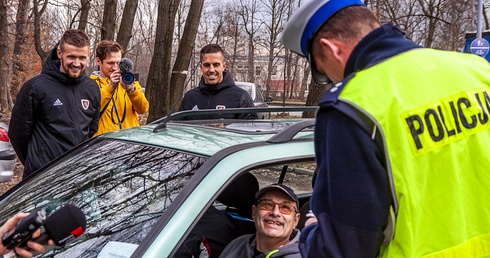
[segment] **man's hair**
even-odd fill
[[[104,40],[103,40],[97,45],[96,50],[96,57],[98,57],[99,58],[101,62],[106,58],[108,53],[113,52],[121,52],[122,55],[122,48],[120,44],[114,41]]]
[[[61,51],[64,51],[64,47],[66,43],[67,44],[75,46],[80,48],[83,47],[90,46],[90,41],[88,37],[83,31],[76,29],[70,29],[66,31],[65,31],[60,40],[60,44],[59,47]]]
[[[372,30],[380,26],[380,24],[374,13],[368,8],[364,6],[349,6],[337,12],[331,17],[321,26],[311,42],[311,52],[314,53],[318,52],[318,41],[322,38],[331,38],[348,43],[356,43],[359,41]]]
[[[209,44],[205,46],[200,50],[200,60],[202,60],[204,54],[211,53],[221,53],[225,58],[225,53],[223,49],[217,44]]]

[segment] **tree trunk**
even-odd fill
[[[170,111],[171,107],[175,106],[175,109],[178,110],[183,95],[185,80],[188,74],[188,70],[191,56],[194,50],[194,44],[199,24],[204,2],[204,0],[193,0],[191,3],[185,25],[183,36],[180,42],[177,55],[171,77],[170,86],[171,98],[166,108],[166,111]]]
[[[104,40],[114,40],[115,29],[116,25],[116,17],[117,1],[115,0],[105,0],[104,3],[104,9],[102,26],[101,31],[101,39]]]
[[[169,99],[169,91],[171,60],[173,33],[176,13],[180,0],[159,0],[155,42],[154,48],[154,52],[151,63],[148,78],[147,88],[148,94],[146,94],[150,103],[149,115],[148,117],[147,124],[165,115],[167,103]]]
[[[24,64],[21,59],[22,52],[26,47],[27,32],[28,16],[28,12],[29,8],[30,0],[19,0],[18,5],[16,17],[15,30],[15,40],[12,59],[13,63],[12,69],[11,92],[14,104],[15,103],[15,99],[20,89],[21,85],[25,80],[25,76],[26,68]]]
[[[128,48],[129,42],[132,36],[134,20],[138,5],[138,0],[126,0],[126,1],[121,22],[117,36],[117,40],[116,41],[122,46],[123,52],[126,52],[127,48]]]
[[[310,86],[309,91],[306,102],[305,106],[314,106],[318,105],[319,101],[324,94],[329,89],[333,86],[333,83],[329,83],[328,85],[320,85],[315,82],[312,77]],[[304,112],[303,114],[303,118],[311,118],[315,117],[315,113],[313,112]]]
[[[0,76],[0,113],[4,113],[10,110],[8,103],[8,83],[10,64],[9,51],[8,32],[7,9],[7,0],[0,0],[0,13],[3,13],[0,16],[0,38],[3,40],[0,40],[0,74],[3,76]]]
[[[34,19],[34,38],[35,48],[37,53],[40,57],[42,65],[45,61],[47,56],[50,50],[46,51],[43,50],[41,40],[41,17],[45,10],[46,10],[48,3],[48,1],[44,1],[41,9],[39,9],[39,2],[37,1],[33,1],[34,7],[33,5]]]
[[[308,78],[309,75],[311,71],[310,66],[308,63],[303,60],[302,64],[303,72],[301,83],[301,86],[300,99],[304,101],[307,96],[304,96],[305,91],[307,90]]]
[[[82,31],[85,31],[86,25],[87,27],[89,11],[91,6],[90,5],[90,1],[92,0],[80,0],[81,6],[80,20],[79,22],[78,29]]]

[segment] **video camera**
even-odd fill
[[[119,62],[119,67],[121,74],[121,79],[124,84],[128,85],[132,84],[135,80],[135,77],[133,73],[131,72],[134,66],[133,61],[127,58],[122,58]]]
[[[85,214],[78,207],[68,204],[53,212],[49,217],[46,217],[46,211],[43,209],[36,210],[30,213],[30,215],[20,220],[15,228],[6,233],[2,237],[2,243],[5,248],[11,250],[18,246],[25,247],[27,243],[32,237],[32,233],[41,227],[41,236],[32,240],[45,245],[49,239],[52,239],[57,246],[63,246],[67,242],[78,237],[84,233],[86,228],[86,221]]]

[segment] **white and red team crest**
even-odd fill
[[[221,110],[226,109],[226,106],[222,105],[217,105],[216,108],[217,110]]]
[[[88,99],[81,99],[81,104],[84,110],[87,110],[89,106],[90,102]]]

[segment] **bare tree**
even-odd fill
[[[147,94],[150,105],[148,120],[149,123],[165,115],[169,97],[169,90],[171,63],[171,57],[175,19],[176,13],[180,0],[159,0],[156,33],[154,51],[150,67],[148,78],[147,90],[150,94]]]
[[[9,72],[10,68],[9,55],[9,50],[8,23],[7,19],[8,5],[7,0],[0,0],[0,13],[3,15],[0,15],[0,38],[2,39],[0,42],[0,74],[3,76],[0,76],[0,112],[3,113],[9,110],[10,108],[8,104],[8,96],[10,96],[8,88]]]
[[[80,18],[78,28],[80,30],[85,31],[88,21],[89,12],[90,8],[90,1],[92,0],[80,0],[81,5],[80,14]]]
[[[15,27],[15,40],[12,58],[13,65],[12,68],[11,93],[14,102],[20,88],[21,83],[25,80],[25,72],[26,68],[24,64],[21,59],[21,56],[24,49],[27,48],[26,43],[27,37],[28,13],[30,2],[30,0],[19,0],[18,2]]]
[[[268,36],[265,40],[265,48],[267,49],[268,53],[267,76],[265,84],[266,86],[266,95],[270,94],[269,93],[272,77],[273,68],[276,64],[278,60],[277,58],[284,48],[281,41],[279,37],[280,33],[283,31],[291,1],[277,0],[261,0],[263,6],[265,10],[265,16],[262,23],[265,28],[265,34]]]
[[[228,53],[227,70],[231,73],[232,78],[237,79],[238,77],[236,66],[237,62],[237,57],[240,52],[243,52],[243,49],[246,44],[241,40],[244,36],[241,29],[239,17],[237,13],[236,8],[230,3],[226,5],[222,14],[223,19],[222,32],[223,36],[230,39],[230,43],[225,45]]]
[[[117,35],[117,39],[116,41],[121,44],[123,51],[126,51],[128,47],[130,39],[131,39],[133,30],[133,26],[136,12],[138,5],[138,0],[126,0],[126,1],[120,25],[118,34]]]
[[[101,39],[106,40],[114,40],[116,24],[116,16],[117,4],[117,0],[104,0],[104,9],[102,25],[101,32]]]
[[[34,7],[33,5],[34,21],[34,39],[35,47],[36,51],[41,59],[41,63],[44,63],[48,54],[48,51],[43,50],[43,46],[41,36],[41,17],[45,11],[48,5],[48,0],[44,0],[43,2],[37,1],[39,0],[35,0],[33,1]],[[40,5],[41,3],[41,7],[40,9]]]
[[[170,110],[172,106],[180,104],[183,93],[186,76],[188,72],[189,65],[194,46],[195,37],[198,29],[201,13],[203,8],[204,0],[192,0],[188,13],[184,30],[183,36],[180,41],[177,56],[174,65],[169,86],[170,86],[171,98],[166,108]]]
[[[248,82],[255,82],[254,74],[255,70],[254,67],[254,63],[255,45],[254,41],[256,32],[260,29],[260,26],[256,24],[256,16],[259,11],[259,6],[257,0],[239,0],[238,6],[239,6],[238,14],[241,18],[243,23],[243,27],[248,37]]]

